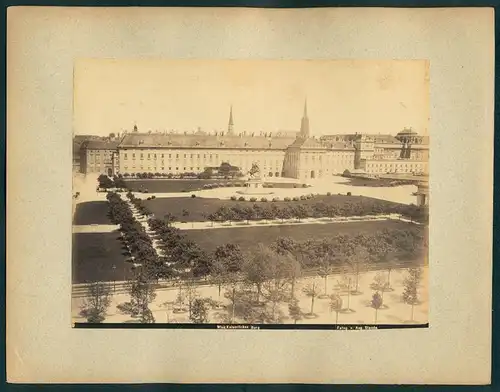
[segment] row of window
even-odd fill
[[[89,155],[103,155],[107,156],[109,155],[113,155],[114,151],[110,150],[105,151],[99,150],[89,150]]]
[[[404,163],[406,164],[394,164],[394,167],[406,168],[409,167],[413,168],[413,167],[417,168],[421,168],[424,166],[421,164],[408,164]],[[366,166],[371,167],[383,167],[387,168],[388,167],[392,168],[393,166],[393,164],[389,164],[385,163],[385,164],[380,163],[374,164],[375,163],[370,163]]]
[[[157,171],[160,167],[152,167],[148,166],[147,168],[144,166],[137,166],[137,167],[134,165],[130,167],[133,170],[137,169],[142,170],[149,170],[147,171],[153,170]],[[182,170],[185,171],[199,171],[202,169],[199,167],[183,167]],[[124,166],[123,168],[125,172],[129,169],[129,166]],[[175,167],[175,171],[179,171],[181,167]],[[266,166],[262,166],[264,171],[268,170]],[[168,171],[172,171],[172,167],[168,167]],[[165,170],[165,166],[162,166],[161,169],[163,171]]]
[[[153,159],[157,159],[161,155],[161,158],[164,158],[167,154],[152,154],[148,153],[147,155],[147,159],[151,159],[153,155]],[[183,154],[183,157],[186,158],[190,155],[190,158],[194,158],[194,154]],[[129,159],[128,158],[128,153],[124,153],[123,155],[125,160]],[[136,154],[132,152],[132,159],[136,159]],[[144,153],[140,153],[140,159],[144,159]],[[175,154],[175,158],[179,158],[181,154]],[[169,154],[168,153],[168,158],[172,158],[173,154]],[[201,154],[196,154],[198,159],[199,159]],[[211,153],[209,156],[210,160],[213,157]],[[206,158],[206,154],[203,154],[203,158]],[[218,154],[216,154],[215,156],[217,160],[218,158]]]
[[[106,157],[94,156],[96,157],[90,156],[88,160],[90,162],[100,162],[102,161],[106,163],[112,163],[112,160],[108,158],[110,157]]]
[[[151,154],[148,153],[146,158],[149,160],[153,159],[154,160],[162,159],[162,163],[164,163],[165,155],[168,155],[168,159],[172,159],[172,155],[176,157],[173,159],[180,159],[180,154]],[[197,160],[201,159],[201,154],[183,154],[184,159],[190,158],[192,159],[196,158]],[[139,160],[144,160],[145,157],[143,153],[139,153]],[[276,165],[282,165],[282,159],[281,159],[275,161]],[[136,161],[136,154],[132,153],[131,160]],[[208,157],[209,161],[212,161],[214,157],[211,153]],[[240,162],[240,166],[242,161],[241,156],[240,159],[236,158],[236,163]],[[215,160],[218,161],[219,159],[219,154],[215,154]],[[127,154],[124,154],[124,160],[129,160]],[[207,154],[203,154],[203,159],[207,159]],[[266,164],[269,162],[265,159],[264,164]],[[272,161],[270,159],[269,164],[272,165]],[[245,157],[248,159],[249,157]],[[231,159],[228,160],[231,161]]]

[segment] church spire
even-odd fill
[[[300,135],[303,138],[307,138],[310,136],[309,133],[309,122],[307,110],[307,100],[306,98],[304,105],[304,110],[302,120],[301,122]]]
[[[228,126],[228,134],[233,134],[234,126],[233,117],[232,104],[230,107],[230,112]]]

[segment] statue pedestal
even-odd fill
[[[263,183],[261,179],[250,179],[245,183],[245,187],[246,187],[248,191],[251,191],[253,189],[262,189],[263,187]]]
[[[236,192],[240,194],[255,195],[268,195],[274,193],[271,191],[269,191],[264,188],[262,179],[258,178],[252,178],[254,179],[250,179],[245,182],[245,190],[241,191]]]

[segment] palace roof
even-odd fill
[[[313,138],[307,138],[305,139],[301,138],[297,138],[291,146],[292,147],[297,147],[303,149],[313,149],[334,150],[352,150],[355,148],[348,142],[342,142],[344,141],[336,142],[325,141],[321,142],[320,140]]]
[[[294,142],[295,138],[291,137],[272,137],[240,135],[211,135],[189,134],[150,134],[128,133],[123,139],[119,146],[121,148],[197,148],[252,149],[285,149]]]
[[[117,148],[120,143],[116,141],[111,141],[93,140],[90,140],[86,141],[82,144],[81,149],[100,150],[113,150],[117,149]]]
[[[375,143],[386,144],[400,144],[400,143],[393,135],[387,134],[381,134],[383,135],[378,134],[377,135],[373,135],[374,141]]]

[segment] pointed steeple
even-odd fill
[[[310,136],[309,133],[309,121],[307,111],[307,100],[306,98],[304,105],[304,110],[302,120],[301,122],[300,135],[303,138],[307,138]]]
[[[230,112],[228,126],[228,130],[227,134],[230,135],[234,134],[233,133],[234,127],[233,115],[232,104],[230,107]]]

